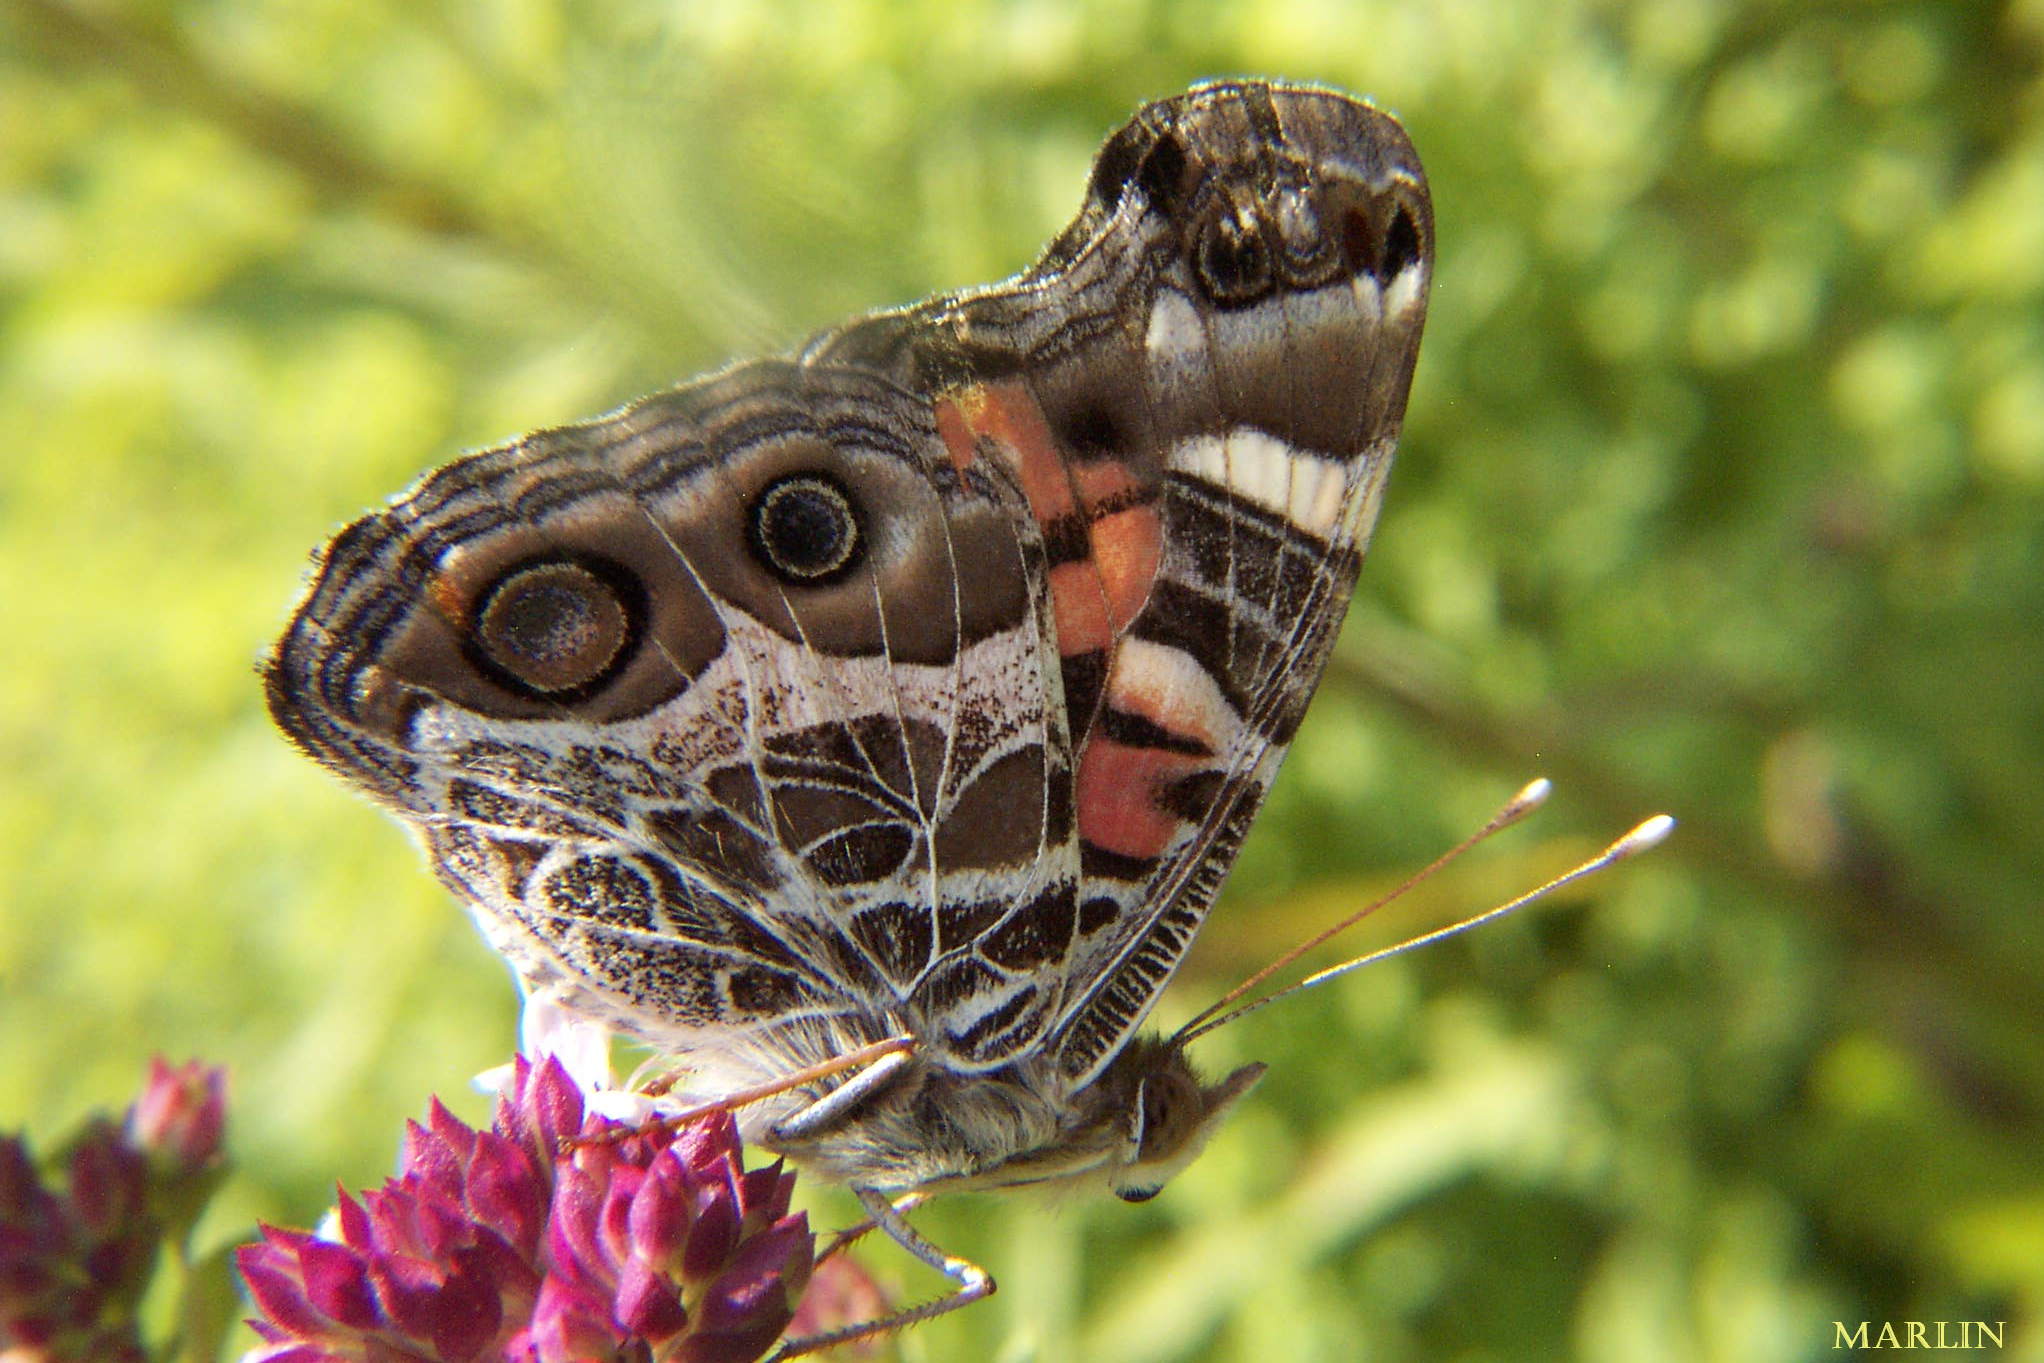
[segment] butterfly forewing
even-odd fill
[[[925,334],[893,348],[916,359],[904,372],[939,376],[938,425],[954,462],[965,468],[984,456],[1006,465],[1022,488],[1043,549],[1068,723],[1080,862],[1076,948],[1055,1047],[1064,1076],[1083,1086],[1119,1051],[1194,935],[1270,782],[1324,664],[1358,570],[1396,441],[1422,324],[1432,248],[1432,214],[1416,157],[1394,121],[1333,93],[1234,85],[1150,106],[1102,149],[1081,214],[1035,269],[1008,285],[910,310]],[[852,350],[858,326],[811,353]]]

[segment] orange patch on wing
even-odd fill
[[[934,405],[934,417],[941,438],[954,468],[962,473],[973,464],[976,456],[976,439],[969,419],[961,408],[959,396],[946,395],[937,399]]]
[[[1115,641],[1119,631],[1108,613],[1108,600],[1103,590],[1100,575],[1089,558],[1061,564],[1049,572],[1049,582],[1060,655],[1068,657],[1107,648]]]
[[[1162,529],[1160,517],[1153,506],[1141,505],[1095,520],[1090,527],[1091,552],[1112,633],[1119,638],[1147,602],[1161,561]]]
[[[939,432],[944,431],[946,405],[954,410],[963,429],[975,441],[982,436],[990,439],[1001,449],[1013,467],[1038,523],[1044,525],[1076,509],[1062,454],[1037,402],[1021,382],[1010,380],[960,389],[938,400]],[[954,464],[959,457],[948,433],[945,442],[952,447]]]
[[[1102,849],[1136,858],[1160,857],[1183,822],[1160,806],[1157,799],[1168,782],[1200,770],[1202,758],[1153,748],[1133,747],[1096,735],[1087,740],[1079,762],[1075,785],[1078,832],[1083,839]]]
[[[466,630],[471,622],[471,614],[476,602],[459,572],[441,570],[434,573],[427,583],[426,594],[444,619],[458,630]]]
[[[1089,513],[1096,513],[1098,508],[1112,500],[1140,493],[1143,486],[1124,464],[1114,459],[1104,459],[1076,466],[1072,476],[1077,485],[1080,499]]]
[[[937,426],[954,465],[963,470],[985,442],[1011,465],[1040,527],[1080,513],[1088,523],[1088,557],[1056,566],[1049,576],[1061,655],[1069,656],[1110,647],[1124,633],[1149,597],[1162,558],[1162,524],[1156,509],[1142,500],[1143,486],[1124,464],[1110,459],[1075,465],[1059,447],[1039,404],[1023,383],[1009,380],[957,389],[936,400]],[[1119,502],[1131,503],[1121,510],[1102,511]]]

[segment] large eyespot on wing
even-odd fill
[[[469,641],[475,661],[500,684],[529,696],[564,701],[591,694],[628,664],[642,638],[646,612],[644,588],[637,578],[619,565],[592,555],[538,559],[513,565],[484,590],[470,626]]]
[[[950,664],[960,649],[1028,617],[1027,585],[1013,534],[1000,534],[1002,510],[932,457],[942,449],[928,401],[866,370],[812,361],[798,366],[776,361],[712,378],[701,389],[706,456],[686,464],[629,466],[623,475],[712,596],[745,619],[824,658],[886,658],[895,663]]]
[[[685,463],[701,442],[686,392],[658,396],[593,422],[545,431],[460,459],[428,476],[398,500],[343,530],[316,565],[314,582],[268,662],[266,686],[277,722],[320,761],[386,796],[414,799],[407,761],[450,731],[420,718],[608,722],[641,717],[687,690],[723,652],[726,632],[718,609],[672,544],[608,467],[621,447]]]
[[[789,585],[819,585],[841,580],[855,568],[864,552],[863,517],[849,490],[835,477],[819,472],[782,476],[762,490],[745,513],[748,544],[761,566]]]

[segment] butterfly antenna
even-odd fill
[[[1183,1042],[1211,1028],[1203,1024],[1267,980],[1319,946],[1410,891],[1481,842],[1526,817],[1543,804],[1552,792],[1552,783],[1544,777],[1529,782],[1484,825],[1389,892],[1284,953],[1213,1002],[1180,1028],[1174,1039]]]
[[[1562,888],[1659,845],[1675,827],[1675,819],[1663,813],[1643,821],[1592,858],[1525,893],[1485,911],[1377,951],[1323,969],[1290,986],[1226,1012],[1212,1006],[1177,1033],[1174,1039],[1180,1045],[1288,996],[1332,980],[1364,966],[1432,944],[1508,915]],[[1287,955],[1279,964],[1286,964],[1404,892],[1470,846],[1530,811],[1516,807],[1526,794],[1547,783],[1536,781],[1479,833],[1384,897]],[[1247,985],[1235,989],[1222,1005],[1247,992]],[[1250,985],[1268,976],[1276,966],[1259,972]]]

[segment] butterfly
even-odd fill
[[[929,1246],[900,1215],[907,1200],[949,1190],[1092,1181],[1133,1202],[1154,1195],[1262,1073],[1255,1064],[1209,1082],[1175,1039],[1138,1031],[1206,917],[1327,663],[1376,519],[1415,368],[1435,251],[1426,176],[1402,127],[1373,105],[1324,88],[1232,80],[1145,105],[1101,147],[1078,215],[1033,265],[1008,281],[854,318],[784,357],[738,364],[585,423],[542,431],[450,463],[333,537],[264,672],[270,712],[296,745],[407,822],[532,999],[601,1022],[682,1060],[695,1090],[767,1092],[742,1110],[747,1137],[853,1189],[884,1230],[956,1281],[955,1294],[888,1323],[918,1319],[992,1291],[985,1271]]]

